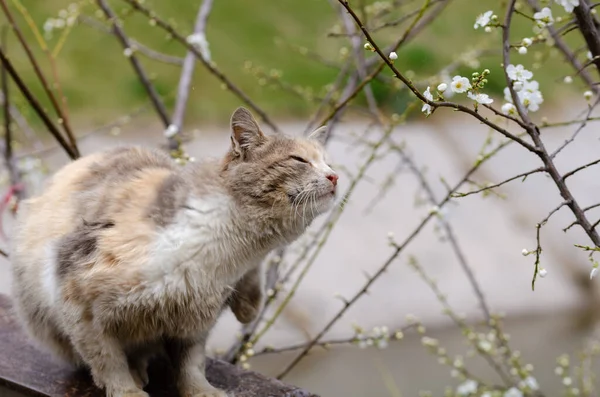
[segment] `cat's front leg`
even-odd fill
[[[117,339],[101,331],[97,330],[91,322],[85,321],[81,321],[75,326],[72,341],[75,348],[85,362],[90,368],[94,382],[99,387],[105,389],[107,397],[149,397],[149,395],[136,385],[135,381],[131,374],[126,354]]]
[[[207,333],[204,333],[197,338],[193,339],[188,339],[170,338],[165,341],[165,349],[173,365],[177,379],[177,383],[181,396],[186,397],[230,397],[226,392],[211,385],[205,377],[205,346]]]
[[[229,305],[237,320],[243,324],[247,324],[251,322],[256,318],[262,307],[263,301],[263,278],[264,276],[261,265],[257,265],[247,272],[236,284],[233,292],[229,299]]]

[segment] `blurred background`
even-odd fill
[[[554,373],[558,357],[564,353],[576,356],[594,330],[600,304],[595,278],[591,281],[589,256],[573,244],[591,244],[578,227],[562,232],[574,219],[567,209],[561,209],[542,230],[542,264],[549,274],[531,287],[536,255],[522,256],[522,250],[536,249],[536,225],[563,201],[549,177],[538,173],[495,189],[496,194],[479,194],[451,200],[442,212],[492,311],[506,315],[503,328],[510,336],[510,344],[531,367],[546,396],[561,396],[563,377]],[[213,63],[287,134],[301,135],[354,50],[345,32],[337,0],[215,0],[205,30]],[[67,102],[69,119],[83,154],[125,143],[164,146],[164,127],[149,102],[148,94],[94,1],[12,0],[7,2],[47,76],[55,74]],[[309,342],[342,307],[341,297],[352,297],[392,253],[388,233],[401,243],[430,211],[420,182],[403,159],[391,151],[382,153],[356,186],[325,245],[280,318],[261,339],[260,346],[281,347]],[[480,356],[469,357],[469,345],[426,283],[407,263],[412,254],[445,295],[456,312],[475,322],[482,320],[480,304],[440,221],[430,222],[390,267],[322,339],[352,338],[356,324],[370,331],[373,327],[403,328],[408,314],[417,317],[453,358],[458,355],[480,376],[494,381],[496,375]],[[407,330],[404,340],[390,342],[386,349],[342,344],[326,350],[317,346],[283,380],[324,396],[415,396],[423,389],[441,396],[446,387],[456,388],[461,381],[422,345],[422,335]],[[494,98],[493,107],[501,109],[506,84],[501,65],[501,33],[473,29],[477,15],[490,9],[502,18],[507,2],[495,0],[437,0],[444,10],[397,51],[396,67],[422,88],[444,81],[444,68],[449,77],[490,70],[485,92]],[[496,146],[502,137],[470,116],[444,108],[425,119],[418,106],[406,113],[406,123],[394,128],[392,136],[425,175],[438,202],[471,168],[485,143]],[[229,116],[242,102],[199,63],[194,71],[182,134],[186,151],[194,157],[223,156],[229,145]],[[589,105],[582,93],[588,89],[576,79],[574,69],[549,42],[530,48],[527,54],[513,54],[513,63],[521,63],[533,73],[545,98],[540,110],[532,115],[535,121],[552,123],[584,118]],[[154,57],[139,49],[135,52],[169,112],[174,108],[185,47],[124,1],[109,1],[130,38],[160,54]],[[14,86],[11,102],[28,122],[30,133],[17,126],[12,145],[30,195],[38,191],[44,178],[69,161]],[[366,140],[377,140],[382,130],[373,126],[365,110],[368,98],[361,91],[335,125],[327,148],[340,175],[340,190],[345,192],[370,154]],[[471,178],[476,183],[496,183],[539,166],[539,160],[521,147],[510,145],[484,164]],[[598,127],[591,121],[555,160],[562,173],[595,159],[600,151]],[[370,87],[382,113],[403,115],[413,97],[386,68]],[[200,1],[148,0],[142,3],[186,37],[192,32]],[[25,82],[47,110],[51,107],[19,42],[10,34],[3,47]],[[600,202],[599,170],[592,168],[569,179],[569,186],[583,207]],[[423,7],[423,0],[378,2],[352,1],[368,15],[368,7],[381,9],[386,21],[399,20]],[[214,355],[230,348],[241,326],[226,312],[209,340]],[[249,362],[252,369],[274,377],[294,358],[294,352],[253,356]],[[550,151],[561,145],[579,126],[575,124],[543,129],[544,142]],[[405,32],[412,19],[375,31],[374,39],[386,48]],[[534,35],[530,19],[515,17],[512,33],[516,40]],[[3,246],[9,252],[13,217],[7,205],[2,216]],[[0,292],[10,294],[10,261],[0,261]],[[577,32],[564,38],[582,62],[587,61]],[[514,133],[522,132],[514,125],[488,112],[486,116]],[[292,246],[288,264],[307,242],[303,239]],[[9,174],[3,170],[3,191],[10,188]],[[357,36],[366,59],[377,56],[363,49],[364,37]],[[477,186],[466,184],[459,191],[475,190]],[[600,211],[591,210],[590,219],[598,219]],[[565,76],[574,76],[575,83],[565,84]],[[452,100],[471,105],[458,95]],[[565,12],[555,7],[555,17]],[[46,60],[51,52],[54,65]],[[273,132],[263,123],[265,133]]]

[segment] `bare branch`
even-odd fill
[[[69,145],[60,132],[47,115],[37,100],[29,90],[20,77],[14,68],[12,64],[2,49],[0,51],[0,59],[13,80],[17,85],[24,96],[31,106],[41,119],[50,132],[63,148],[70,158],[74,160],[78,158],[78,153]]]
[[[232,92],[251,108],[258,116],[266,124],[276,132],[280,132],[275,124],[263,110],[259,107],[239,88],[232,83],[215,65],[204,58],[200,51],[191,44],[169,24],[165,21],[157,16],[149,9],[141,5],[138,0],[122,0],[130,5],[136,10],[156,22],[156,25],[168,32],[176,40],[185,46],[189,51],[193,53],[200,62],[206,67],[208,71],[216,77]]]
[[[173,115],[173,125],[177,126],[177,131],[181,130],[187,103],[195,65],[196,61],[196,57],[193,52],[188,51],[183,62],[183,67],[179,81],[177,98]],[[199,9],[194,29],[194,36],[205,37],[206,24],[213,4],[213,0],[203,0],[202,4]],[[175,139],[169,138],[170,146]]]
[[[565,180],[569,177],[575,174],[580,171],[596,164],[600,163],[600,159],[598,159],[596,160],[581,166],[565,174],[564,174],[562,179]]]
[[[111,23],[113,31],[119,40],[123,48],[124,52],[131,52],[130,54],[126,54],[128,57],[132,66],[149,96],[159,117],[164,125],[165,129],[171,125],[171,120],[163,103],[150,80],[146,74],[133,50],[130,42],[123,29],[122,29],[116,16],[106,1],[107,0],[97,0],[97,3],[104,13],[108,21]]]
[[[39,65],[35,58],[20,29],[16,23],[6,3],[6,0],[0,0],[0,5],[3,9],[4,13],[21,44],[26,53],[35,72],[42,85],[45,92],[49,98],[56,113],[60,120],[60,123],[63,127],[67,136],[69,143],[72,148],[72,152],[77,159],[80,155],[76,140],[70,126],[69,119],[59,104],[46,79],[43,74]]]
[[[180,66],[183,64],[183,59],[179,57],[173,56],[159,52],[144,45],[138,41],[132,38],[128,38],[132,49],[142,54],[151,59],[168,64]],[[77,20],[91,27],[108,34],[114,34],[113,30],[94,18],[91,18],[85,15],[78,15]]]
[[[520,178],[525,178],[530,175],[541,172],[545,172],[547,170],[543,167],[539,167],[539,168],[523,173],[517,175],[496,184],[490,185],[483,188],[465,193],[455,193],[454,197],[465,197],[474,194],[480,193],[487,190],[493,189]]]

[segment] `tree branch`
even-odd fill
[[[0,60],[28,102],[41,119],[49,131],[62,147],[71,159],[74,160],[78,158],[78,154],[65,140],[60,132],[47,115],[37,100],[29,90],[18,74],[3,50],[0,50]]]
[[[191,44],[170,25],[165,21],[157,16],[149,9],[141,5],[138,0],[121,0],[131,5],[137,11],[154,20],[158,26],[170,34],[176,40],[186,47],[188,51],[192,52],[201,63],[231,91],[237,96],[255,112],[256,112],[259,118],[276,132],[281,132],[275,124],[261,108],[257,105],[239,88],[232,83],[215,65],[204,58],[200,51]]]
[[[23,35],[20,29],[16,23],[6,3],[6,0],[0,0],[0,5],[3,9],[4,13],[27,55],[34,70],[37,76],[40,81],[45,92],[49,98],[54,109],[61,121],[60,123],[64,129],[75,157],[77,159],[80,155],[76,140],[71,129],[68,117],[64,113],[41,70],[41,69]]]
[[[97,0],[98,5],[104,13],[107,19],[112,26],[113,31],[119,40],[122,46],[124,51],[131,51],[131,54],[126,54],[128,57],[132,66],[150,98],[158,115],[166,130],[171,124],[171,120],[163,103],[150,80],[146,74],[135,54],[133,52],[131,44],[123,29],[122,29],[116,16],[105,0]]]
[[[183,62],[183,67],[179,81],[177,98],[173,115],[173,125],[177,126],[177,131],[180,131],[182,127],[191,84],[196,60],[196,57],[193,52],[188,51]],[[203,0],[202,4],[199,9],[194,29],[194,35],[200,35],[200,37],[205,37],[206,24],[213,4],[213,0]],[[171,146],[174,141],[170,137],[169,141]]]

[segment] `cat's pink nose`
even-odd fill
[[[336,186],[339,178],[337,174],[328,174],[326,177],[327,179],[331,181],[334,186]]]

